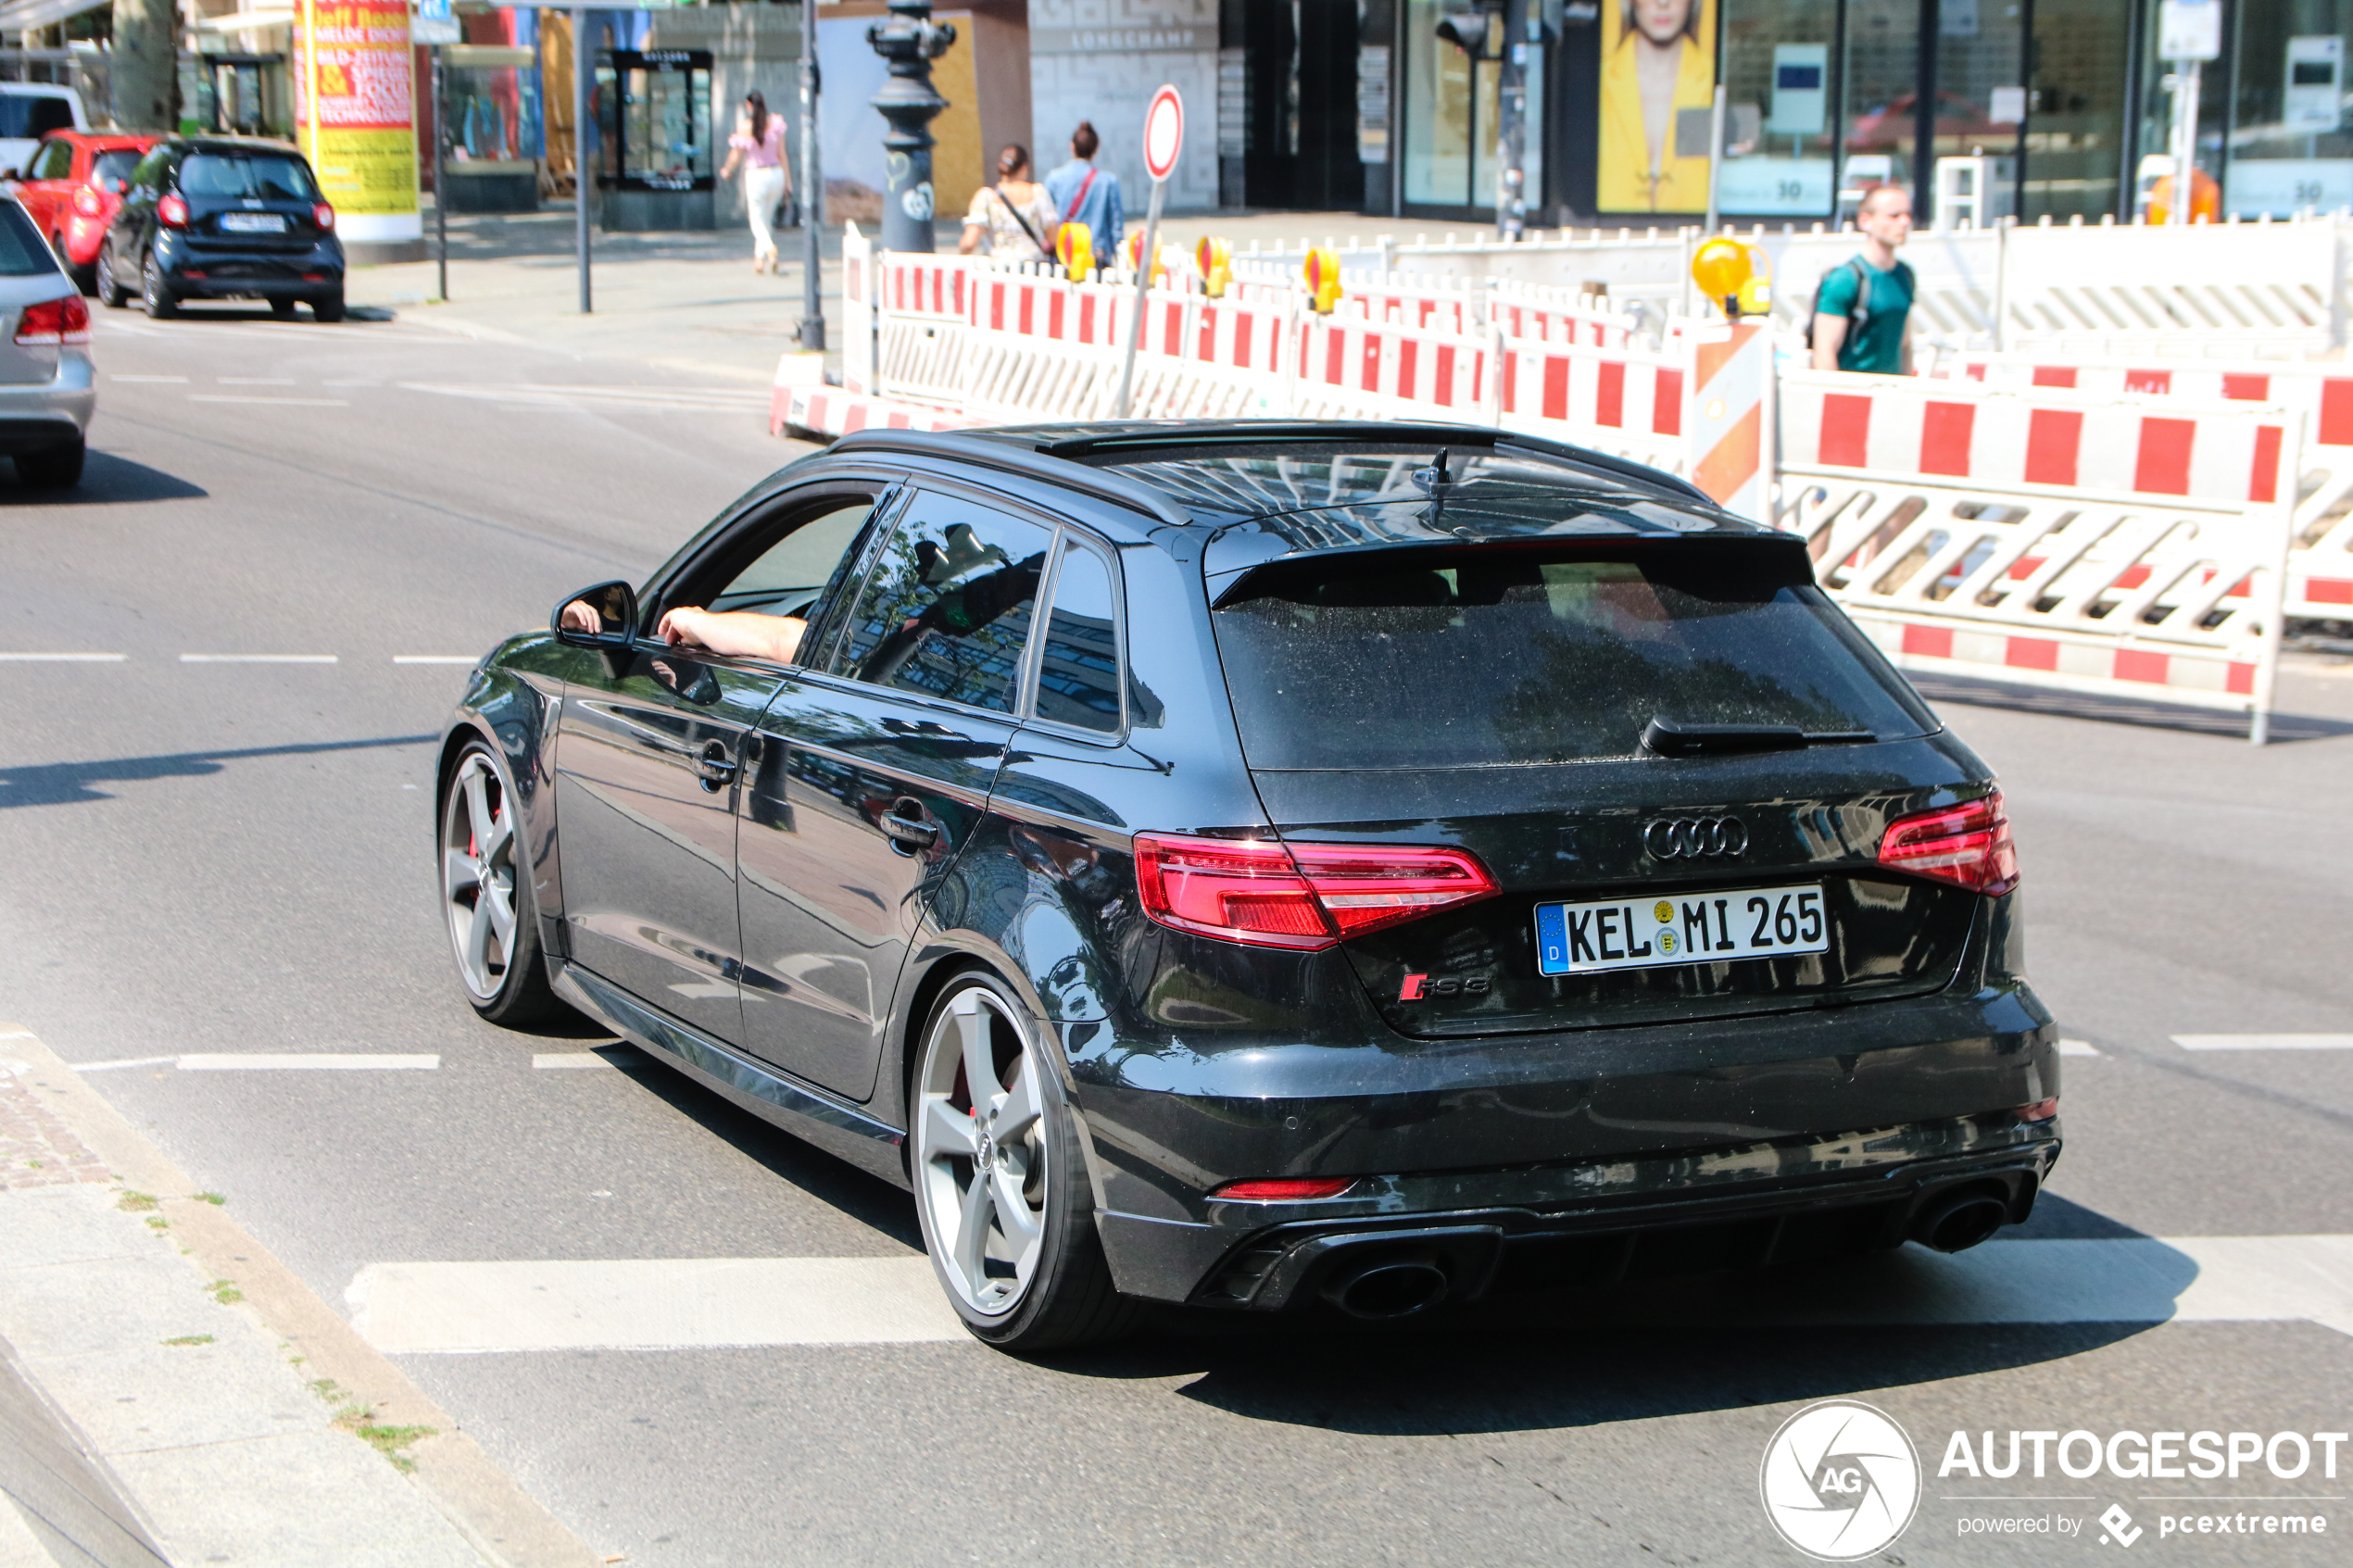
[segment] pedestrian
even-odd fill
[[[771,113],[761,91],[747,93],[719,179],[731,179],[740,162],[744,169],[744,194],[749,224],[755,243],[754,272],[774,271],[779,257],[773,226],[773,214],[791,186],[785,157],[785,126],[781,117]]]
[[[1907,317],[1916,293],[1913,271],[1894,254],[1912,230],[1911,196],[1897,184],[1881,184],[1865,194],[1855,220],[1865,239],[1864,251],[1828,272],[1818,287],[1809,335],[1814,369],[1879,374],[1910,374],[1913,369]]]
[[[1048,174],[1044,182],[1049,197],[1066,223],[1082,223],[1088,228],[1093,253],[1106,261],[1116,254],[1124,231],[1124,208],[1119,178],[1098,169],[1093,162],[1101,141],[1090,122],[1081,120],[1070,139],[1072,160]]]
[[[1031,180],[1028,150],[1012,143],[1001,150],[998,162],[998,182],[976,191],[966,216],[959,248],[961,254],[974,254],[986,245],[986,253],[994,258],[1015,261],[1045,260],[1060,219],[1045,189]]]

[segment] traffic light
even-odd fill
[[[1441,41],[1454,44],[1475,57],[1486,56],[1491,31],[1502,19],[1494,12],[1482,6],[1450,10],[1442,13],[1436,28],[1437,34]]]

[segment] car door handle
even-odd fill
[[[729,755],[724,743],[714,739],[705,743],[697,755],[696,766],[703,789],[714,793],[725,786],[734,777],[738,764]]]
[[[930,848],[937,845],[942,835],[938,824],[929,817],[921,802],[909,796],[895,801],[889,810],[879,819],[880,830],[892,841],[895,848],[912,853]]]

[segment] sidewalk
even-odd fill
[[[782,354],[798,348],[797,328],[804,310],[802,231],[779,233],[782,267],[774,276],[751,271],[749,235],[736,223],[708,233],[611,234],[591,232],[592,314],[579,313],[573,209],[565,200],[531,215],[453,216],[449,221],[449,299],[440,303],[434,260],[354,268],[346,283],[348,303],[479,337],[535,344],[580,356],[626,359],[733,383],[769,386]],[[1403,239],[1430,226],[1347,213],[1201,214],[1164,220],[1164,244],[1190,245],[1205,234],[1225,237],[1239,246],[1287,237],[1372,239],[1386,232]],[[827,334],[826,370],[837,374],[844,327],[839,297],[840,229],[824,231],[821,279]],[[936,248],[954,254],[961,227],[950,221],[936,228]],[[429,199],[424,227],[429,249],[435,234]]]
[[[355,1568],[581,1568],[601,1561],[528,1497],[443,1412],[106,1104],[28,1032],[0,1022],[0,1568],[137,1568],[218,1563]]]

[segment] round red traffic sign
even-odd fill
[[[1183,107],[1176,87],[1164,84],[1154,95],[1148,109],[1143,133],[1143,148],[1149,175],[1156,182],[1164,182],[1173,172],[1180,152],[1183,137]]]

